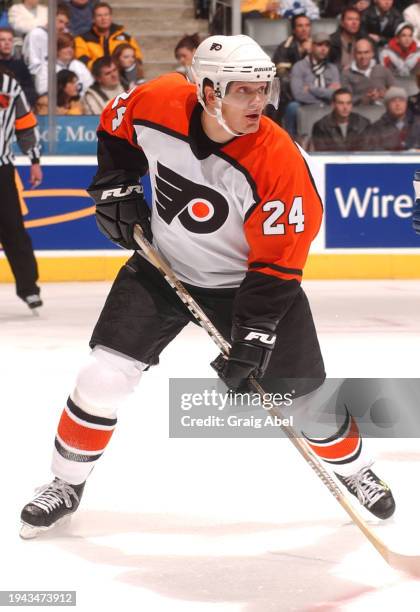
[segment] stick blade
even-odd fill
[[[420,579],[420,556],[408,555],[400,554],[392,551],[388,551],[386,557],[387,562],[392,568],[410,575],[410,576],[415,578]]]

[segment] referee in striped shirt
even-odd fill
[[[42,172],[40,164],[39,136],[36,119],[29,106],[21,87],[14,77],[4,68],[0,67],[0,227],[0,240],[14,276],[16,284],[16,293],[32,310],[41,306],[40,290],[37,285],[38,275],[37,263],[34,254],[31,240],[24,227],[19,197],[15,179],[14,157],[11,150],[11,145],[15,134],[20,149],[23,153],[28,155],[31,161],[30,176],[31,187],[35,188],[42,183]]]

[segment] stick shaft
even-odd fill
[[[349,502],[337,484],[318,458],[312,451],[304,439],[298,436],[291,426],[283,424],[279,426],[303,458],[309,465],[350,517],[370,542],[388,563],[390,551],[383,541],[374,534],[365,521]],[[134,238],[150,261],[161,273],[177,294],[181,301],[185,304],[201,326],[208,334],[224,355],[228,355],[230,348],[229,344],[218,331],[204,312],[178,279],[170,266],[160,255],[144,236],[143,232],[137,224],[134,231]],[[258,394],[264,395],[264,391],[255,379],[250,378],[250,383]],[[267,409],[268,413],[283,420],[281,412],[276,406],[275,412],[272,407]]]

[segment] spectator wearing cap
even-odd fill
[[[420,0],[418,0],[411,4],[403,11],[403,15],[404,21],[409,23],[413,26],[414,30],[414,37],[418,45],[420,45]]]
[[[334,91],[340,87],[340,78],[337,66],[328,61],[328,57],[330,50],[329,34],[318,32],[312,38],[312,45],[311,52],[303,59],[297,62],[293,67],[291,73],[291,90],[294,101],[290,102],[287,107],[284,122],[286,128],[292,135],[296,135],[296,116],[300,104],[320,104],[325,103],[329,104]]]
[[[352,96],[350,90],[341,88],[334,91],[332,98],[332,112],[315,123],[313,127],[312,136],[312,144],[315,151],[357,151],[364,150],[366,145],[366,131],[370,124],[369,120],[356,113],[352,112]]]
[[[373,4],[364,12],[362,22],[364,28],[368,35],[375,43],[377,47],[384,47],[394,35],[397,27],[403,20],[401,13],[393,6],[395,0],[373,0]]]
[[[394,37],[389,41],[387,46],[383,48],[380,54],[380,60],[382,64],[393,72],[397,76],[402,77],[406,77],[416,72],[420,62],[420,49],[414,39],[414,29],[412,25],[406,22],[403,22],[397,26]]]
[[[22,38],[36,27],[46,27],[48,20],[48,10],[46,6],[39,4],[39,0],[23,0],[23,2],[15,4],[11,6],[8,13],[8,17],[10,25],[16,35],[17,36]]]
[[[94,6],[97,4],[98,0],[65,0],[68,5],[70,13],[70,18],[69,31],[73,36],[77,36],[83,34],[89,30],[92,24]]]
[[[341,15],[339,26],[336,32],[333,33],[330,38],[331,49],[330,51],[329,60],[337,65],[341,69],[345,69],[349,67],[354,57],[354,46],[357,40],[363,36],[361,29],[361,17],[359,13],[356,9],[350,7],[345,9]]]
[[[368,132],[367,139],[367,145],[369,150],[380,150],[397,151],[420,148],[420,120],[408,111],[408,107],[407,94],[403,88],[397,87],[391,87],[386,93],[384,99],[386,111],[379,120],[372,124]]]
[[[382,103],[385,94],[388,89],[395,84],[395,78],[388,68],[376,62],[374,54],[374,42],[367,38],[362,38],[355,42],[355,58],[348,69],[344,70],[342,77],[342,85],[351,91],[354,105],[366,105]]]

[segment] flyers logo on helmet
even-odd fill
[[[169,225],[177,217],[185,228],[193,233],[206,234],[214,232],[221,228],[229,215],[229,208],[227,200],[218,192],[208,187],[189,180],[158,162],[155,189],[156,187],[156,202],[158,215]]]
[[[7,109],[10,103],[10,98],[9,96],[4,94],[0,94],[0,109]]]

